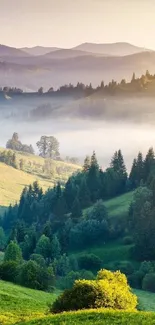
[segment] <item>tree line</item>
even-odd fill
[[[102,93],[105,95],[113,95],[118,92],[122,93],[127,90],[128,91],[129,89],[131,93],[146,91],[149,87],[150,81],[151,81],[155,80],[155,74],[152,74],[147,70],[145,74],[143,74],[139,77],[136,77],[135,73],[134,72],[130,81],[125,81],[127,80],[123,79],[119,82],[118,82],[113,79],[107,84],[105,84],[103,80],[97,87],[93,87],[91,83],[88,85],[83,84],[82,82],[78,82],[76,85],[70,84],[63,85],[57,89],[55,89],[51,87],[46,91],[43,90],[45,89],[41,86],[35,94],[42,96],[46,95],[53,96],[51,95],[68,96],[83,97],[91,95],[97,92]],[[15,94],[19,95],[24,93],[22,89],[14,87],[3,87],[5,88],[0,88],[0,92],[6,94],[11,94],[9,95]]]

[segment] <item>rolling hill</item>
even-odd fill
[[[82,325],[80,324],[87,325],[118,325],[116,324],[125,325],[129,325],[127,324],[134,325],[146,325],[150,324],[151,325],[155,324],[155,313],[135,312],[110,311],[99,309],[97,310],[83,310],[76,312],[74,312],[59,314],[55,316],[45,317],[37,320],[37,319],[30,321],[21,323],[21,325],[61,325],[59,324],[68,325]]]
[[[12,47],[7,46],[0,44],[0,58],[5,56],[10,57],[24,57],[29,55],[23,51],[20,49],[19,49]]]
[[[48,304],[52,303],[59,293],[57,290],[53,293],[48,293],[31,289],[25,288],[8,282],[0,281],[0,324],[15,324],[18,322],[22,322],[23,320],[27,320],[41,317],[45,316],[48,310]]]
[[[55,47],[46,47],[40,46],[37,46],[33,47],[26,47],[19,49],[25,52],[30,55],[36,56],[43,55],[47,54],[47,53],[59,50],[59,48]]]
[[[135,313],[116,311],[110,311],[103,309],[72,312],[60,314],[53,316],[49,314],[48,308],[60,293],[59,291],[55,291],[52,293],[48,293],[27,288],[22,287],[5,281],[0,281],[0,325],[18,324],[17,323],[28,325],[32,324],[41,325],[50,325],[54,324],[58,325],[63,324],[67,325],[80,324],[90,324],[103,325],[120,324],[120,322],[125,325],[129,324],[133,325],[150,324],[154,324],[155,318],[155,313],[135,312]],[[136,295],[138,296],[140,308],[146,311],[155,311],[155,294],[138,290],[135,290]],[[130,318],[130,323],[127,322]]]
[[[79,50],[88,52],[93,53],[98,53],[109,56],[109,55],[118,56],[122,56],[129,55],[146,51],[146,49],[141,47],[136,46],[126,42],[120,42],[116,43],[107,43],[103,44],[89,43],[84,43],[79,45],[74,48],[75,50]],[[149,49],[148,51],[150,51]]]
[[[64,183],[72,173],[77,171],[80,167],[76,165],[71,164],[59,161],[53,161],[51,166],[53,174],[49,177],[48,175],[44,174],[42,170],[44,163],[44,159],[40,157],[22,153],[16,152],[17,162],[22,158],[24,162],[24,171],[19,170],[7,165],[3,163],[0,163],[0,206],[5,207],[9,205],[10,203],[14,203],[19,200],[20,195],[23,188],[27,185],[31,184],[37,180],[44,191],[48,188],[51,187],[59,180]],[[1,148],[0,151],[5,150]],[[31,163],[31,168],[30,166]],[[2,207],[1,210],[2,212]]]
[[[114,79],[119,81],[125,78],[126,80],[130,80],[134,71],[137,77],[138,76],[145,73],[147,69],[153,73],[155,68],[155,52],[143,52],[125,56],[101,56],[89,54],[89,55],[74,56],[79,52],[68,50],[59,50],[57,53],[61,53],[62,57],[52,57],[55,56],[55,52],[50,53],[51,57],[45,55],[36,57],[32,56],[28,57],[9,57],[5,56],[1,58],[3,62],[0,62],[0,86],[8,85],[14,87],[14,86],[26,89],[36,90],[43,84],[44,89],[48,89],[52,86],[57,88],[64,84],[68,84],[71,83],[75,85],[78,81],[88,84],[92,83],[93,86],[97,86],[103,79],[105,83],[107,83]],[[65,55],[68,51],[69,57]]]

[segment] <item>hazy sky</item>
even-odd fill
[[[40,45],[46,46],[71,47],[83,42],[96,42],[100,43],[111,42],[124,41],[145,47],[155,49],[155,0],[0,0],[0,43],[16,47]]]

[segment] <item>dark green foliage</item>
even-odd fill
[[[143,279],[142,285],[142,289],[148,291],[155,292],[155,273],[149,273],[148,275],[147,273]]]
[[[145,187],[140,187],[135,193],[133,202],[132,203],[130,210],[129,218],[130,228],[133,233],[133,235],[135,246],[133,253],[136,257],[137,259],[142,260],[147,259],[145,260],[153,259],[155,255],[155,245],[154,234],[155,230],[154,213],[155,213],[153,205],[152,195],[152,191],[151,191]]]
[[[115,270],[119,270],[127,276],[129,276],[134,273],[134,267],[132,263],[128,261],[121,261],[123,262],[119,262],[115,263],[114,271]]]
[[[53,260],[56,258],[56,259],[60,257],[61,252],[61,248],[60,243],[56,235],[54,235],[52,240],[51,243],[51,250],[50,255]]]
[[[98,271],[101,268],[102,264],[102,260],[97,256],[93,254],[83,254],[85,255],[81,255],[78,259],[79,268],[82,269],[90,270],[94,272]]]
[[[88,188],[86,179],[84,176],[83,178],[79,188],[78,195],[78,199],[80,203],[81,208],[83,209],[90,206],[91,205],[90,194],[89,188]]]
[[[0,250],[4,250],[6,244],[6,240],[7,240],[3,229],[4,228],[0,227]]]
[[[70,235],[70,244],[71,248],[72,246],[76,248],[79,247],[87,247],[91,244],[95,243],[101,239],[101,238],[107,240],[109,235],[109,231],[108,226],[106,221],[99,222],[99,221],[93,219],[91,220],[84,220],[79,223],[73,227],[71,228]]]
[[[42,235],[37,243],[36,248],[36,254],[38,254],[42,255],[45,259],[49,257],[50,257],[50,242],[49,238],[44,235]]]
[[[19,265],[17,261],[9,260],[10,261],[5,261],[1,264],[0,265],[0,279],[7,281],[14,282],[16,282],[19,271]]]
[[[44,267],[46,266],[46,264],[45,260],[42,255],[38,254],[32,254],[30,257],[31,260],[36,262],[39,266]]]
[[[22,262],[22,253],[20,248],[16,242],[11,241],[7,247],[5,252],[4,259],[5,262],[13,261],[19,264],[20,263]]]
[[[127,175],[126,166],[125,168],[124,159],[121,150],[118,150],[118,152],[116,151],[111,161],[111,167],[117,175],[117,193],[118,195],[124,193],[126,189]]]
[[[35,289],[42,290],[46,290],[50,287],[49,286],[53,285],[54,281],[54,276],[53,269],[51,268],[47,268],[39,266],[35,261],[30,260],[30,261],[24,263],[21,268],[20,275],[20,283],[25,286],[28,287]]]
[[[99,177],[99,168],[95,152],[93,152],[93,154],[91,158],[90,169],[89,167],[87,178],[87,182],[90,193],[90,198],[91,202],[94,202],[99,199],[100,180]]]
[[[127,236],[123,238],[123,245],[129,245],[133,244],[133,238],[131,236]]]
[[[97,201],[95,204],[94,204],[92,209],[88,210],[86,213],[86,217],[88,220],[93,219],[99,222],[106,221],[108,219],[108,215],[107,210],[102,200]]]
[[[73,203],[71,211],[71,216],[74,221],[78,220],[81,216],[82,215],[82,211],[78,197],[76,197]]]

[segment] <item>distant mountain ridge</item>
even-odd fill
[[[103,44],[91,43],[84,43],[74,47],[74,50],[80,50],[89,52],[94,53],[98,53],[106,55],[121,56],[129,55],[147,51],[152,51],[147,49],[133,45],[129,43],[123,42],[119,42],[115,43],[107,43]]]
[[[45,54],[59,50],[60,50],[60,48],[54,47],[46,47],[40,46],[37,46],[33,47],[25,47],[21,48],[21,50],[30,55],[36,56],[45,55]]]
[[[87,43],[87,42],[78,45],[72,48],[66,49],[54,47],[49,47],[37,46],[29,48],[25,47],[20,49],[31,55],[37,56],[40,55],[45,55],[49,53],[57,52],[58,54],[58,50],[67,51],[69,52],[69,50],[80,51],[88,53],[101,55],[108,56],[112,56],[110,55],[117,56],[122,56],[134,54],[147,51],[153,51],[145,48],[136,46],[132,44],[126,42],[108,43],[102,43],[104,44],[98,43]]]
[[[137,76],[145,73],[149,69],[151,73],[155,73],[155,51],[143,49],[127,43],[103,44],[98,44],[84,43],[73,49],[66,49],[48,48],[49,52],[45,54],[30,55],[23,50],[0,45],[0,87],[8,86],[11,87],[18,87],[24,90],[28,89],[32,91],[36,90],[41,86],[43,86],[45,91],[51,87],[58,88],[63,85],[71,83],[75,85],[78,82],[82,82],[85,84],[90,84],[90,82],[95,86],[99,84],[103,79],[105,83],[107,83],[114,79],[119,82],[122,79],[130,80],[134,71]],[[110,54],[105,54],[105,49]],[[44,51],[46,49],[41,47]],[[97,52],[92,53],[93,50]],[[132,53],[134,51],[137,53]]]
[[[16,56],[14,57],[23,57],[28,56],[28,53],[26,53],[20,49],[19,49],[12,47],[0,44],[0,57],[3,56],[12,57]]]

